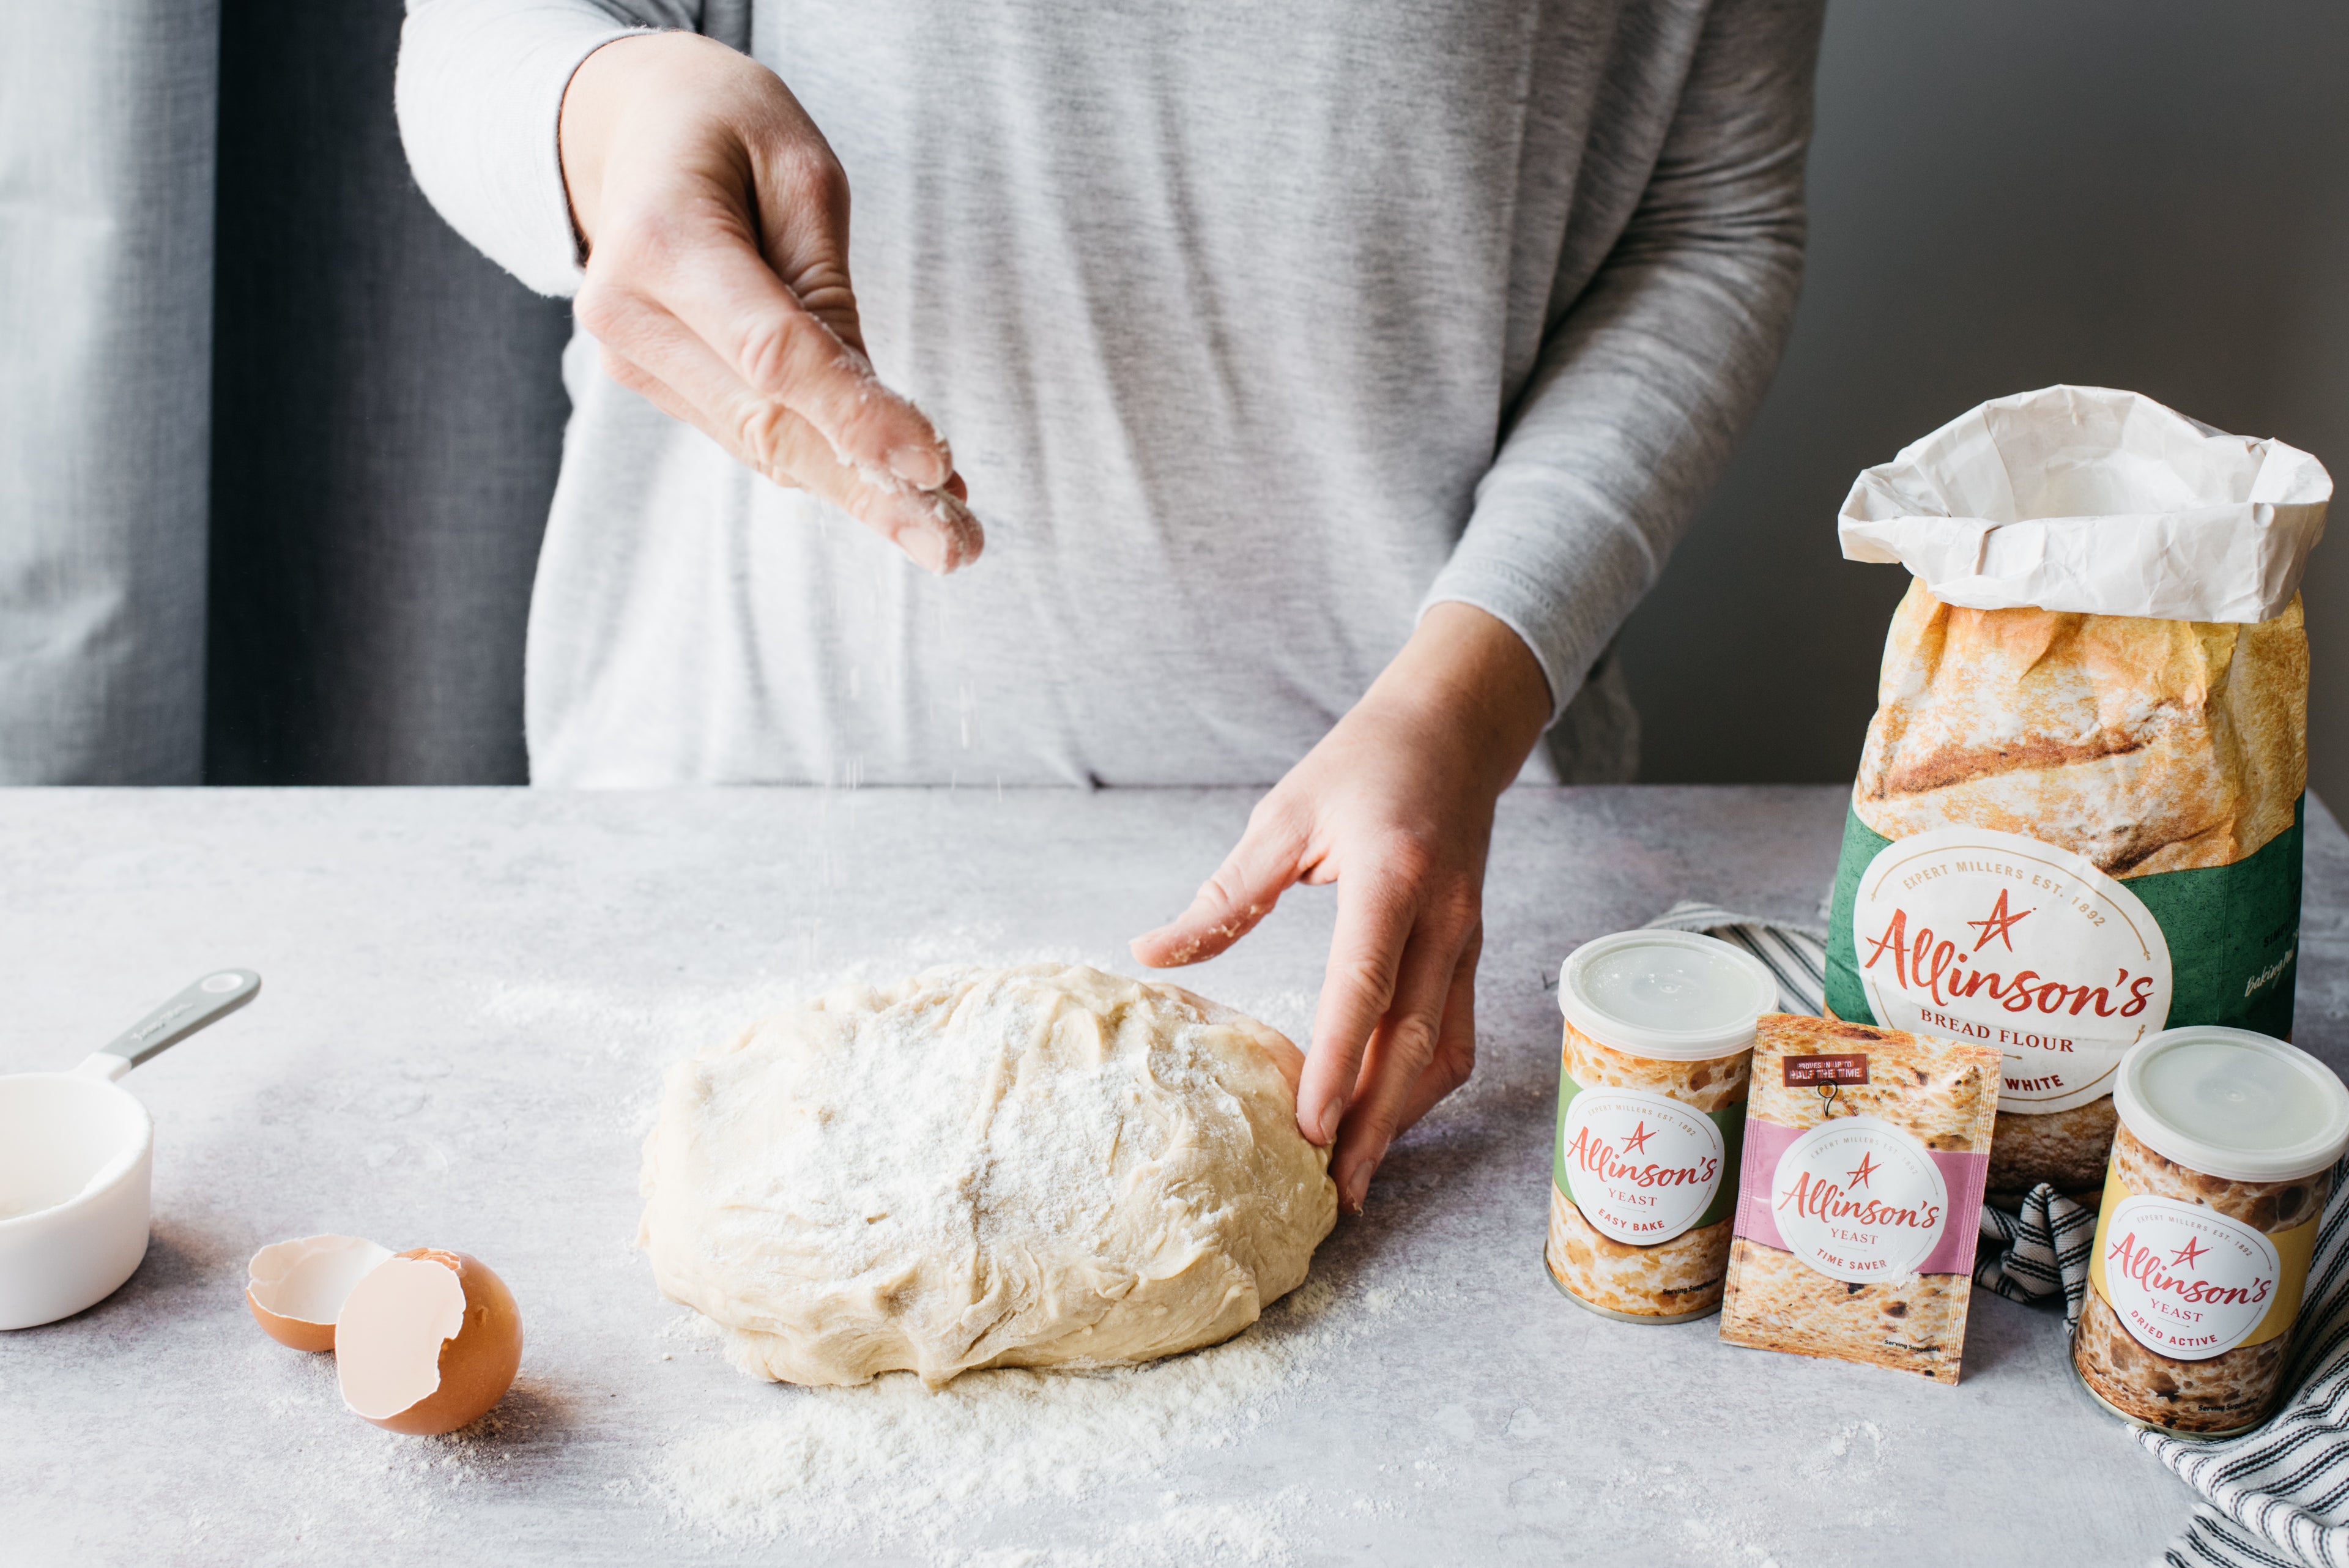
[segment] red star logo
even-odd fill
[[[2186,1244],[2174,1254],[2170,1263],[2170,1267],[2191,1266],[2208,1249],[2190,1236]]]
[[[1643,1120],[1636,1124],[1634,1132],[1624,1138],[1624,1151],[1627,1155],[1643,1151],[1645,1143],[1655,1135],[1646,1128]]]
[[[2007,891],[2002,888],[1989,915],[1982,920],[1963,922],[1978,931],[1979,938],[1973,951],[1978,952],[1993,939],[2001,940],[2010,952],[2013,951],[2011,937],[2011,926],[2035,911],[2028,909],[2010,914]]]
[[[1860,1164],[1847,1174],[1847,1183],[1852,1186],[1866,1186],[1878,1168],[1871,1155],[1864,1152]]]

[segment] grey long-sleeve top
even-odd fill
[[[1497,5],[1458,0],[1061,5],[1037,0],[416,0],[401,47],[399,119],[419,182],[456,228],[535,289],[568,293],[581,278],[554,145],[561,93],[581,58],[632,25],[709,26],[779,72],[832,141],[854,193],[851,264],[875,367],[947,432],[989,535],[984,558],[954,578],[930,579],[839,513],[737,468],[715,444],[605,378],[581,339],[564,366],[574,409],[531,609],[526,707],[533,776],[542,783],[1269,783],[1361,695],[1430,602],[1465,601],[1506,621],[1537,654],[1562,713],[1547,751],[1565,777],[1627,777],[1636,731],[1605,653],[1756,406],[1781,348],[1798,288],[1816,0],[1570,0]]]

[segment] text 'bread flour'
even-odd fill
[[[1826,1001],[1834,1016],[1996,1047],[2005,1057],[1989,1191],[2009,1207],[2040,1181],[2082,1195],[2101,1183],[2115,1127],[2113,1076],[2129,1046],[2170,1026],[2217,1023],[2284,1037],[2292,1023],[2299,921],[2308,653],[2297,587],[2322,527],[2332,484],[2316,460],[2282,443],[2226,435],[2133,393],[2059,386],[1984,404],[1858,477],[1838,522],[1847,558],[1904,564],[1916,577],[1889,628],[1876,711],[1859,764],[1834,894]]]

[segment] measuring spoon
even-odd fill
[[[146,1106],[116,1082],[130,1070],[254,999],[262,979],[250,970],[222,970],[193,982],[70,1071],[0,1075],[0,1331],[35,1326],[78,1313],[113,1293],[137,1269],[150,1241],[153,1123]]]

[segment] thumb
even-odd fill
[[[1174,967],[1203,961],[1223,952],[1270,913],[1281,893],[1298,879],[1304,838],[1282,815],[1259,813],[1252,818],[1242,838],[1214,875],[1200,888],[1191,905],[1174,920],[1133,940],[1130,950],[1140,962],[1152,967]]]
[[[865,353],[848,265],[850,192],[844,172],[811,121],[793,128],[795,134],[785,140],[754,141],[750,148],[757,242],[763,258],[808,311],[862,358]]]
[[[860,393],[846,409],[784,398],[826,435],[843,462],[860,469],[885,469],[897,479],[925,491],[944,487],[955,473],[952,454],[944,440],[915,407],[875,381],[848,265],[851,194],[845,172],[817,127],[780,81],[774,81],[773,122],[746,134],[756,240],[761,257],[800,306],[851,356]]]

